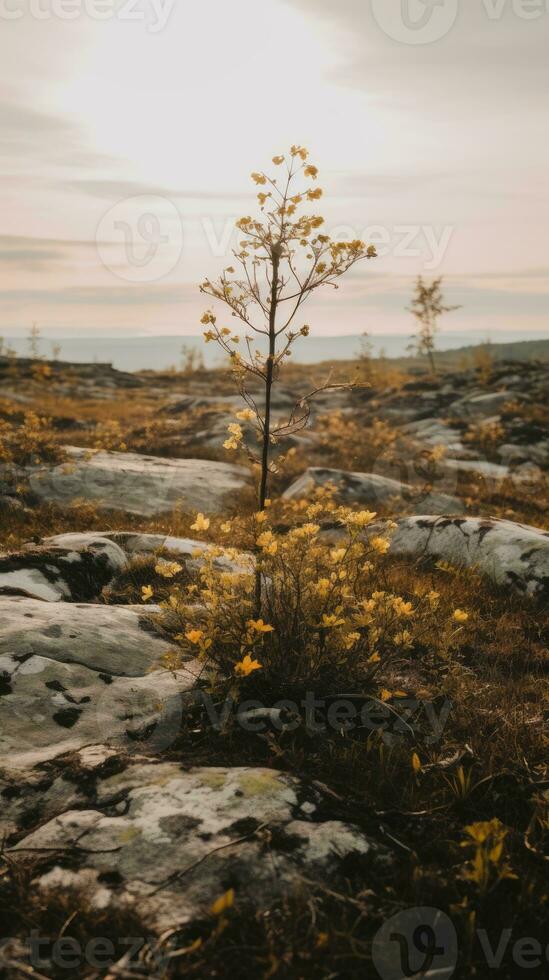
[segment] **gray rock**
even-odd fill
[[[20,472],[19,477],[27,479],[32,492],[39,500],[58,504],[73,503],[79,499],[95,503],[101,510],[116,510],[147,517],[169,512],[177,505],[191,511],[200,511],[210,514],[220,512],[229,497],[233,499],[248,483],[251,475],[246,468],[227,463],[198,459],[167,459],[130,453],[100,451],[96,452],[67,446],[68,462],[55,466],[42,465]]]
[[[500,481],[506,479],[510,473],[509,467],[483,460],[469,460],[446,458],[441,461],[441,465],[447,472],[460,473],[458,472],[477,474],[485,479],[489,481]]]
[[[289,894],[307,876],[332,883],[346,857],[386,863],[388,855],[356,829],[337,820],[322,819],[320,812],[321,795],[287,774],[268,769],[238,768],[199,768],[184,772],[177,763],[135,764],[95,784],[93,804],[63,810],[10,848],[10,859],[16,862],[43,848],[80,854],[79,870],[73,871],[58,864],[33,882],[46,895],[51,888],[81,892],[96,908],[134,908],[154,933],[179,926],[203,915],[230,884],[235,889],[237,901],[245,899],[263,904]],[[116,888],[99,879],[106,872],[117,875]]]
[[[71,548],[77,551],[87,547],[90,540],[94,540],[98,537],[121,548],[125,556],[130,559],[138,556],[151,555],[165,550],[184,561],[189,572],[198,569],[208,555],[217,550],[215,545],[199,540],[156,534],[120,532],[76,533],[63,534],[44,539],[44,544],[49,547]],[[241,574],[249,574],[253,567],[253,557],[244,553],[238,553],[234,559],[225,554],[214,556],[214,566],[220,570]]]
[[[349,504],[385,505],[393,503],[401,508],[403,504],[417,511],[429,508],[436,513],[463,513],[463,504],[457,498],[444,494],[423,490],[378,474],[355,472],[317,467],[310,467],[283,494],[284,499],[297,499],[310,496],[316,487],[335,486],[342,503]]]
[[[499,415],[504,406],[512,402],[524,402],[529,400],[523,393],[514,391],[498,391],[485,393],[472,393],[453,403],[449,406],[448,413],[459,418],[468,419],[487,418],[492,416]]]
[[[61,536],[64,540],[52,539],[48,546],[40,548],[30,547],[17,554],[0,558],[0,594],[23,595],[51,602],[68,601],[88,601],[99,595],[103,586],[109,583],[113,576],[126,566],[127,560],[124,552],[115,542],[95,534],[80,536],[84,539],[75,546],[77,536]]]
[[[547,440],[541,440],[534,444],[519,445],[512,443],[505,443],[498,448],[498,454],[502,464],[511,466],[525,462],[529,462],[544,467],[549,467],[549,439]]]
[[[534,595],[549,595],[549,532],[529,526],[503,520],[475,518],[451,518],[432,516],[415,516],[400,519],[391,543],[390,554],[395,557],[428,558],[436,560],[444,560],[458,567],[474,567],[494,584],[511,588],[523,594]]]
[[[405,434],[410,436],[417,442],[429,447],[443,446],[449,453],[458,454],[462,458],[473,458],[475,454],[463,444],[460,431],[436,418],[427,418],[405,425],[401,428]]]
[[[0,752],[4,769],[23,769],[66,752],[97,743],[129,747],[139,745],[155,750],[170,745],[179,731],[182,707],[181,694],[194,686],[199,667],[194,662],[175,674],[158,668],[167,649],[167,643],[152,630],[149,617],[160,610],[154,607],[131,607],[55,604],[30,599],[0,597],[0,678],[3,695],[0,699]],[[145,733],[144,741],[135,741]]]

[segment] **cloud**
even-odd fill
[[[116,201],[142,195],[166,197],[170,200],[178,199],[199,200],[220,200],[224,201],[233,200],[242,200],[243,196],[227,190],[204,191],[195,189],[180,189],[176,190],[156,185],[151,185],[128,180],[106,179],[91,179],[89,180],[74,180],[69,183],[70,187],[77,192],[86,194],[100,199]]]
[[[419,46],[400,43],[387,36],[374,18],[371,3],[364,0],[340,0],[336,5],[329,0],[287,0],[293,5],[333,32],[340,32],[335,42],[338,52],[342,55],[339,68],[333,70],[330,77],[340,85],[362,88],[376,101],[392,107],[413,106],[416,113],[434,113],[455,112],[458,105],[470,115],[489,102],[493,114],[508,112],[510,102],[523,108],[544,103],[549,77],[549,60],[546,55],[549,39],[549,13],[544,10],[539,18],[528,20],[516,15],[512,2],[490,0],[474,3],[462,0],[456,22],[446,35],[436,42]],[[503,10],[502,17],[497,17],[497,10]]]
[[[134,285],[114,287],[69,287],[61,289],[21,289],[5,290],[0,293],[0,308],[8,309],[20,303],[41,306],[58,307],[65,306],[88,307],[92,306],[107,307],[134,306],[140,309],[143,305],[150,306],[159,306],[186,302],[197,293],[197,289],[188,285],[160,286],[154,285]]]

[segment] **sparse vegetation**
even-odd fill
[[[430,387],[432,379],[402,374],[393,388],[384,380],[353,396],[352,412],[322,410],[312,419],[312,438],[272,480],[272,502],[259,511],[255,494],[228,503],[224,513],[212,518],[182,509],[148,519],[102,512],[86,501],[63,507],[35,502],[22,481],[10,490],[24,506],[19,510],[0,507],[0,533],[4,552],[61,531],[122,530],[188,537],[211,543],[244,568],[232,572],[217,566],[215,549],[190,572],[176,555],[163,549],[135,558],[106,587],[98,602],[135,606],[166,641],[166,665],[173,670],[198,656],[202,666],[200,686],[217,704],[230,697],[236,709],[250,699],[272,707],[287,699],[299,708],[289,727],[256,734],[242,729],[232,714],[216,729],[199,699],[184,711],[179,736],[159,757],[183,766],[259,766],[296,775],[323,793],[323,817],[351,824],[385,845],[393,857],[384,870],[361,858],[348,863],[338,886],[307,878],[281,901],[251,907],[231,882],[219,881],[219,901],[198,910],[195,921],[160,940],[132,913],[105,916],[72,893],[42,893],[30,883],[61,861],[77,867],[79,854],[36,854],[15,862],[6,842],[0,881],[0,908],[9,980],[24,975],[30,965],[23,945],[32,927],[55,939],[67,923],[82,946],[100,934],[116,944],[124,932],[145,938],[127,971],[149,977],[244,977],[373,976],[372,941],[381,924],[401,909],[428,904],[448,912],[457,929],[461,953],[458,978],[485,977],[486,963],[477,931],[485,929],[496,946],[502,927],[542,940],[547,914],[544,850],[549,822],[544,724],[549,637],[546,600],[511,595],[489,584],[472,569],[394,559],[384,553],[391,530],[384,507],[344,506],[327,491],[302,500],[282,500],[279,493],[306,464],[395,473],[395,460],[411,458],[413,440],[394,417],[383,417],[388,389],[394,404],[406,404]],[[188,389],[220,400],[179,414],[166,412],[181,393],[181,376],[145,374],[129,400],[115,388],[106,400],[79,386],[78,375],[54,369],[46,387],[38,387],[31,371],[20,377],[18,392],[30,399],[23,411],[6,397],[1,405],[2,464],[62,463],[65,445],[75,441],[91,449],[225,457],[224,452],[202,447],[192,433],[209,431],[229,410],[222,400],[230,393],[222,372],[199,372]],[[456,489],[468,510],[546,527],[549,497],[545,469],[530,493],[516,477],[500,483],[461,473]],[[498,423],[454,420],[467,446],[494,460],[511,430],[533,445],[544,431],[546,410],[537,400],[515,402],[511,392]],[[313,732],[301,703],[309,690],[324,701],[315,721],[322,723],[342,694],[353,705],[375,705],[377,722],[367,726],[348,726],[343,712],[335,724]],[[304,391],[318,369],[289,364],[280,371],[280,385]],[[260,611],[256,610],[251,560],[257,560],[262,582]],[[266,861],[276,860],[277,841],[264,835],[261,852]],[[515,965],[507,955],[495,976],[516,980]],[[60,777],[55,762],[43,765],[44,782]],[[78,975],[94,980],[108,972],[85,966]],[[37,972],[55,978],[68,973],[47,965]],[[499,375],[493,365],[487,385],[496,389]],[[89,780],[89,806],[94,807],[94,782]],[[157,602],[163,606],[160,620],[151,613]],[[123,768],[127,763],[120,753],[113,761]],[[480,366],[474,383],[483,384]]]

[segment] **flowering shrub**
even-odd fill
[[[463,629],[468,617],[464,610],[449,611],[444,622],[439,615],[439,594],[431,589],[405,597],[394,592],[384,583],[383,558],[390,544],[387,534],[370,529],[376,515],[368,511],[355,511],[322,501],[297,508],[304,520],[282,533],[276,530],[269,518],[269,509],[256,513],[251,522],[227,521],[220,526],[223,533],[244,539],[247,531],[250,546],[255,546],[256,557],[244,557],[233,549],[214,549],[200,569],[198,581],[174,590],[164,608],[164,624],[179,645],[167,657],[168,666],[177,667],[187,658],[199,656],[212,686],[224,685],[236,690],[241,683],[264,699],[297,696],[308,687],[331,689],[338,684],[362,691],[372,688],[376,676],[390,658],[410,653],[433,633],[447,635],[448,643],[457,630]],[[258,616],[255,602],[254,567],[262,582],[262,604]],[[336,530],[336,542],[327,538],[319,522],[328,515]],[[235,571],[220,570],[217,560],[222,556],[239,564]],[[207,529],[210,523],[199,514],[194,526],[197,533]]]
[[[43,462],[58,462],[65,458],[65,454],[62,448],[53,441],[48,419],[40,416],[34,412],[30,411],[25,413],[23,422],[19,423],[16,414],[9,415],[4,419],[0,418],[0,464],[13,464],[21,466],[36,464]]]

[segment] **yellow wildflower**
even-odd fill
[[[377,516],[375,512],[372,512],[365,510],[357,512],[351,512],[346,518],[346,523],[358,527],[365,527]]]
[[[262,665],[256,660],[253,661],[249,653],[243,659],[243,660],[236,664],[234,669],[237,676],[241,676],[246,677],[255,670],[262,669]]]
[[[369,544],[378,554],[382,555],[386,554],[390,547],[390,543],[388,539],[378,536],[371,538]]]
[[[339,618],[337,614],[323,614],[322,621],[319,625],[323,628],[328,629],[335,628],[338,626],[345,624],[345,619]]]
[[[402,632],[396,634],[393,639],[395,645],[406,648],[410,648],[412,645],[412,637],[411,633],[407,630],[403,630]]]
[[[266,554],[273,555],[277,554],[278,546],[273,534],[271,531],[264,531],[257,539],[257,544]]]
[[[397,615],[402,616],[409,616],[413,615],[413,608],[411,602],[406,602],[400,597],[395,597],[393,600],[393,608]]]
[[[230,888],[227,892],[218,898],[212,905],[210,909],[211,915],[218,916],[232,907],[234,903],[235,893],[233,888]]]
[[[349,650],[358,643],[361,638],[361,634],[357,632],[351,632],[345,636],[343,641],[346,649]]]
[[[176,562],[159,562],[155,567],[155,572],[162,577],[168,579],[173,578],[183,570],[182,566]]]
[[[249,620],[246,625],[253,631],[260,633],[265,633],[274,631],[274,626],[264,623],[263,619],[256,620]]]
[[[204,632],[199,629],[193,629],[185,634],[186,639],[193,645],[199,645],[204,636]]]
[[[142,586],[141,593],[141,598],[143,602],[146,602],[152,598],[154,593],[152,587],[149,585],[145,586]]]
[[[191,530],[198,532],[207,531],[210,526],[210,519],[205,517],[203,513],[198,513],[196,519],[195,523],[191,525]]]
[[[304,147],[293,145],[290,152],[292,156],[299,156],[304,162],[308,155],[308,151]]]
[[[469,613],[465,611],[458,608],[453,612],[453,618],[456,622],[460,623],[464,623],[468,621],[469,617]]]

